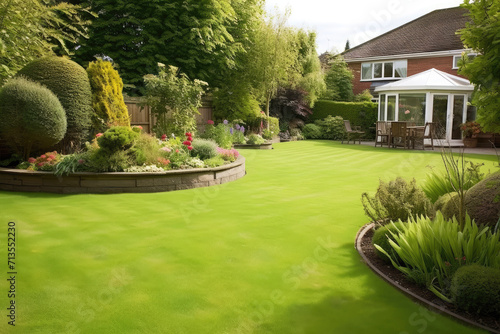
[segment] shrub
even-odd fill
[[[100,59],[96,61],[89,63],[87,70],[92,91],[92,106],[95,112],[93,122],[93,126],[97,133],[106,130],[102,126],[103,123],[109,126],[130,126],[130,121],[127,107],[122,94],[123,87],[123,83],[118,73],[113,67],[111,62]]]
[[[454,217],[458,218],[459,207],[460,203],[459,200],[459,196],[457,192],[452,192],[442,196],[443,199],[441,200],[443,203],[441,210],[441,212],[445,218],[446,219],[450,219]]]
[[[45,86],[56,95],[65,111],[67,120],[67,131],[63,141],[67,150],[72,146],[78,148],[82,140],[87,137],[91,125],[92,105],[92,98],[91,89],[87,72],[78,64],[66,58],[53,56],[39,59],[32,62],[19,71],[17,75],[22,75]]]
[[[397,223],[381,226],[376,229],[372,238],[372,244],[377,245],[393,258],[396,262],[400,263],[400,258],[390,244],[389,241],[390,240],[394,241],[394,237],[393,234],[398,235],[399,233],[399,229],[403,223],[401,222],[395,222]],[[375,248],[376,255],[389,264],[391,262],[390,258],[382,252],[379,249]]]
[[[121,172],[128,168],[132,165],[132,160],[128,152],[124,150],[119,150],[110,153],[101,149],[96,151],[91,155],[86,163],[90,170],[97,172]]]
[[[46,149],[59,142],[65,136],[67,124],[63,107],[58,99],[50,90],[35,82],[29,81],[24,78],[18,77],[7,82],[0,91],[0,135],[27,160],[32,150],[41,150]]]
[[[129,149],[132,156],[133,156],[137,165],[152,165],[157,163],[158,157],[162,156],[162,152],[166,151],[160,151],[160,145],[157,139],[149,134],[141,133],[135,141],[133,147]]]
[[[140,135],[129,127],[125,127],[117,126],[118,127],[113,127],[108,130],[101,136],[97,140],[99,147],[103,150],[110,152],[116,152],[122,150],[126,150],[133,146],[134,142]]]
[[[474,263],[500,269],[500,233],[493,234],[488,228],[479,228],[466,214],[463,230],[456,219],[448,221],[438,212],[434,220],[422,217],[410,221],[410,223],[401,225],[398,236],[393,233],[394,241],[388,241],[404,263],[399,265],[392,256],[380,247],[374,246],[380,251],[390,258],[395,267],[417,283],[425,286],[443,300],[451,302],[449,291],[451,279],[456,270],[461,266]]]
[[[338,140],[342,139],[345,130],[343,121],[342,117],[336,116],[337,117],[329,116],[324,119],[316,121],[315,124],[319,126],[321,130],[322,138],[325,139]]]
[[[465,207],[470,216],[479,224],[485,224],[489,226],[494,227],[500,218],[500,172],[496,172],[475,185],[467,193],[465,197]]]
[[[267,140],[272,140],[273,138],[273,134],[270,130],[264,129],[262,133],[262,137]]]
[[[381,180],[375,196],[371,197],[366,193],[362,193],[362,201],[366,215],[374,221],[387,220],[399,220],[406,221],[411,217],[415,218],[422,215],[429,216],[433,216],[433,209],[432,205],[421,189],[417,187],[415,178],[409,183],[399,176],[394,180],[386,183]]]
[[[204,159],[205,166],[211,168],[220,166],[225,164],[225,160],[221,157],[223,156],[218,155],[218,156],[205,160]]]
[[[231,148],[233,143],[233,136],[230,132],[230,127],[227,120],[222,123],[220,123],[216,126],[208,124],[204,133],[199,137],[206,139],[211,139],[215,141],[219,147],[227,149]],[[244,132],[244,127],[240,127],[243,131],[239,132]],[[233,130],[233,134],[235,133]]]
[[[204,160],[212,158],[218,156],[217,148],[217,144],[216,142],[212,140],[202,139],[195,139],[192,143],[193,151],[192,149],[191,153],[193,156],[197,156],[199,159]]]
[[[144,77],[147,103],[151,108],[151,113],[155,116],[157,120],[154,127],[155,132],[158,137],[165,133],[173,133],[177,136],[181,136],[187,132],[192,132],[196,131],[196,115],[200,115],[198,109],[201,105],[201,98],[204,92],[204,87],[208,84],[199,80],[191,80],[177,68],[173,66],[166,68],[163,64],[159,64],[160,66],[158,75],[149,74]]]
[[[254,134],[250,134],[248,137],[247,144],[254,145],[259,145],[265,143],[265,141],[260,135]]]
[[[318,125],[314,124],[307,124],[303,127],[302,132],[302,133],[305,139],[320,139],[322,138],[322,134],[321,129]]]
[[[454,275],[451,284],[451,294],[453,302],[458,308],[471,313],[490,315],[500,317],[500,269],[490,268],[478,265],[468,265],[458,269]]]
[[[438,198],[448,193],[456,191],[459,184],[460,175],[456,173],[453,169],[449,169],[451,173],[442,172],[432,171],[431,173],[427,174],[426,181],[422,188],[428,198],[434,203],[436,202]],[[484,174],[480,173],[480,167],[484,164],[475,164],[472,162],[468,161],[464,163],[468,165],[463,176],[464,178],[464,191],[469,189],[483,179]]]
[[[339,116],[346,120],[349,120],[352,126],[361,126],[362,129],[367,135],[371,133],[374,138],[375,130],[370,129],[377,120],[378,118],[378,107],[376,103],[370,102],[341,102],[322,100],[320,100],[315,103],[313,110],[313,114],[309,117],[309,122],[312,122],[323,119],[330,115],[333,116]]]
[[[225,85],[213,93],[213,97],[214,117],[218,119],[233,119],[237,118],[246,121],[252,120],[260,116],[260,107],[258,102],[254,96],[249,90],[242,87],[232,85],[230,86]]]
[[[354,102],[371,102],[371,101],[373,98],[372,94],[371,94],[369,89],[365,89],[362,93],[358,94],[354,97]]]
[[[279,134],[280,130],[279,119],[275,117],[270,116],[267,120],[267,121],[269,125],[269,129],[272,135],[272,137],[276,137]],[[272,139],[271,137],[270,139]]]
[[[301,131],[297,128],[292,128],[294,129],[290,129],[290,136],[295,140],[303,140],[304,138]]]

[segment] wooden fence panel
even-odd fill
[[[142,126],[144,131],[148,133],[152,133],[152,129],[155,121],[151,114],[149,106],[140,107],[141,100],[140,98],[130,97],[125,97],[125,103],[128,109],[130,120],[131,126]],[[202,100],[202,106],[198,109],[201,115],[197,115],[196,120],[198,131],[200,132],[204,131],[207,121],[212,119],[212,99],[208,97]]]

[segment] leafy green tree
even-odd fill
[[[500,132],[500,29],[500,1],[496,0],[476,0],[472,2],[469,0],[465,0],[461,7],[468,9],[471,21],[466,24],[466,28],[459,31],[462,40],[466,47],[471,48],[479,54],[471,61],[464,55],[462,63],[459,72],[468,78],[471,82],[475,84],[475,90],[472,103],[477,107],[477,120],[485,131]]]
[[[125,104],[122,92],[123,88],[123,83],[118,73],[113,67],[111,62],[100,59],[90,63],[87,70],[92,91],[92,105],[94,110],[93,125],[95,133],[105,131],[107,126],[130,126],[130,121],[127,107]]]
[[[212,83],[219,82],[222,76],[236,67],[236,59],[239,54],[245,52],[245,47],[253,22],[253,16],[258,14],[262,6],[262,0],[213,0],[209,1],[189,0],[87,0],[93,11],[99,13],[99,18],[94,20],[90,28],[90,37],[77,51],[78,60],[82,63],[93,60],[95,55],[111,57],[119,66],[119,71],[125,83],[137,87],[127,90],[133,94],[140,94],[144,92],[142,78],[145,73],[156,73],[158,62],[177,67],[190,78],[197,78]]]
[[[298,67],[298,51],[296,35],[293,29],[285,25],[290,13],[288,10],[285,14],[278,14],[261,23],[252,53],[252,62],[248,70],[254,77],[254,88],[257,96],[265,107],[265,111],[268,118],[269,116],[270,101],[276,94],[280,86],[284,85],[288,85],[292,82],[296,82],[300,74]]]
[[[325,76],[325,81],[327,89],[323,97],[326,99],[337,101],[352,101],[353,97],[353,89],[352,81],[354,76],[341,55],[336,55],[330,59],[329,64],[329,69]]]
[[[85,10],[78,5],[64,3],[54,4],[49,1],[35,0],[2,0],[0,4],[0,85],[31,61],[41,57],[56,54],[60,55],[71,54],[66,43],[75,43],[82,37],[86,37],[86,28],[89,22],[81,18]]]
[[[187,132],[192,132],[196,131],[196,117],[199,113],[198,109],[201,105],[201,98],[203,94],[206,83],[202,81],[198,80],[191,81],[185,74],[181,73],[177,67],[170,66],[166,69],[164,64],[159,64],[160,70],[158,75],[149,74],[144,77],[146,92],[146,98],[147,104],[151,107],[151,111],[156,119],[154,130],[157,136],[173,133],[177,136],[182,136]]]
[[[300,73],[302,77],[299,79],[298,86],[307,93],[305,99],[308,103],[311,109],[314,105],[315,101],[322,95],[326,88],[324,76],[321,70],[321,64],[316,49],[316,33],[312,32],[307,32],[303,30],[299,30],[297,34],[299,49],[298,60]]]

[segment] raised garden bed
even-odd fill
[[[490,317],[474,315],[457,309],[454,305],[447,303],[440,299],[429,290],[423,287],[418,286],[407,279],[404,274],[391,265],[386,263],[378,257],[372,244],[372,240],[374,229],[374,223],[363,226],[357,233],[355,243],[355,248],[369,268],[379,276],[393,286],[415,301],[438,313],[451,317],[467,325],[489,331],[489,332],[500,334],[500,321],[491,316]]]
[[[272,142],[268,142],[270,143],[258,144],[254,144],[256,145],[250,144],[235,144],[233,145],[235,149],[273,149],[272,144]]]
[[[230,164],[218,167],[168,171],[160,173],[75,173],[68,176],[59,177],[50,172],[32,171],[17,169],[0,168],[0,190],[26,192],[37,192],[70,194],[89,193],[139,193],[172,191],[204,187],[221,184],[239,179],[245,175],[245,157],[239,156],[237,160]]]

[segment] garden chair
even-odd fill
[[[359,144],[361,143],[361,139],[362,135],[366,132],[360,131],[360,127],[357,126],[352,129],[349,120],[344,120],[344,125],[345,129],[344,130],[344,134],[341,142],[343,145],[344,140],[347,139],[347,143],[349,144],[349,142],[352,138],[354,144],[357,138],[358,142],[359,140]]]
[[[375,148],[379,143],[381,147],[382,147],[384,143],[389,147],[390,139],[390,123],[383,121],[377,121],[376,124],[376,129]]]
[[[392,122],[391,127],[391,145],[396,148],[396,145],[401,146],[405,148],[409,148],[410,137],[408,135],[407,123],[405,122]]]
[[[423,129],[414,131],[412,138],[412,143],[413,149],[415,148],[415,144],[417,141],[422,143],[422,149],[425,150],[425,139],[430,139],[430,147],[434,150],[433,142],[434,134],[434,124],[431,122],[427,122],[424,127]]]

